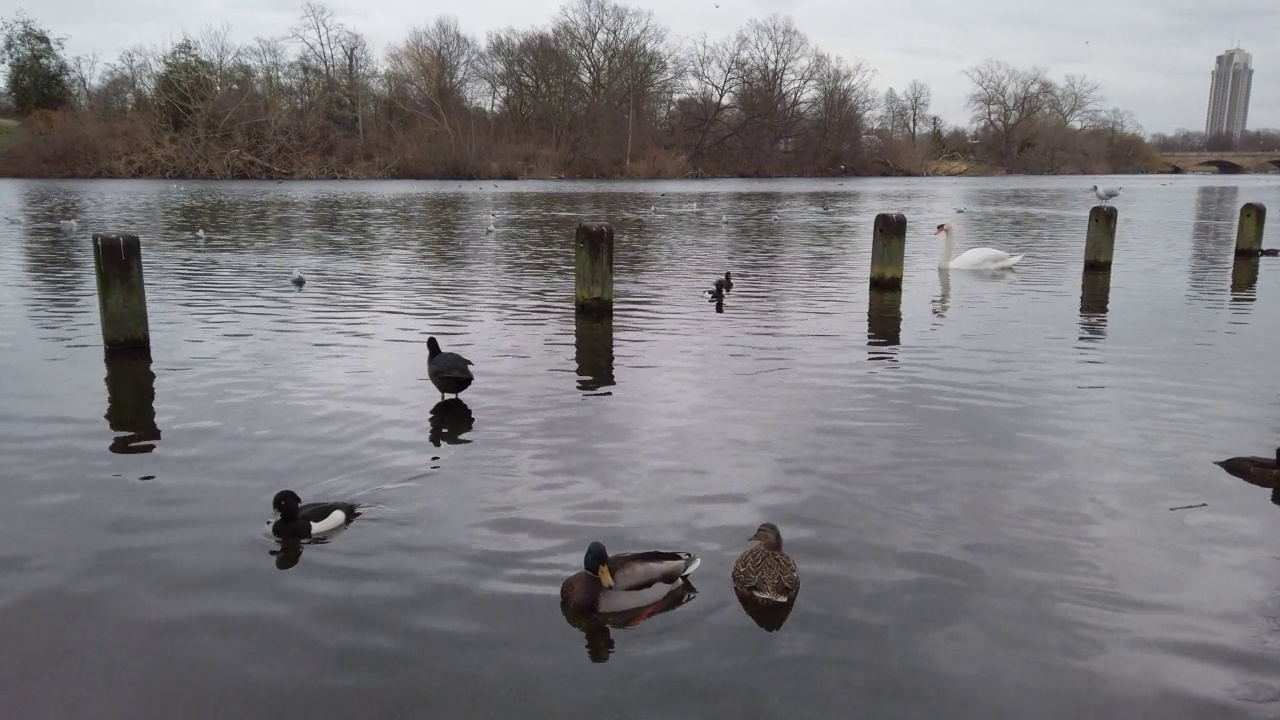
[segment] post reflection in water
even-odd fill
[[[1250,257],[1236,256],[1233,264],[1231,278],[1231,303],[1256,303],[1256,284],[1258,280],[1260,267],[1260,261],[1258,257]],[[1241,309],[1246,311],[1247,307]]]
[[[610,629],[631,629],[656,616],[678,608],[693,600],[699,592],[686,577],[682,582],[660,599],[648,605],[615,613],[581,613],[570,610],[562,604],[561,612],[567,623],[582,632],[586,640],[585,650],[590,660],[595,663],[606,663],[615,650],[615,643]]]
[[[435,448],[441,447],[442,442],[446,444],[467,444],[473,441],[461,437],[474,428],[474,417],[468,405],[458,398],[449,398],[437,403],[430,411],[429,423],[430,425],[429,440]]]
[[[1094,342],[1105,339],[1106,335],[1111,274],[1107,272],[1090,271],[1086,270],[1082,273],[1079,313],[1079,341]]]
[[[107,408],[104,416],[112,432],[125,433],[114,438],[109,447],[110,451],[117,454],[137,454],[153,452],[162,435],[155,422],[155,376],[151,369],[152,360],[148,349],[111,351],[105,355],[107,398]]]
[[[799,592],[792,596],[790,602],[772,602],[763,600],[748,592],[735,588],[734,592],[744,612],[762,629],[768,632],[776,632],[782,628],[798,600]]]
[[[1203,299],[1221,297],[1221,290],[1228,263],[1234,254],[1235,238],[1234,218],[1236,214],[1239,188],[1235,186],[1205,186],[1197,189],[1192,230],[1192,247],[1188,272],[1190,293]]]
[[[602,395],[611,395],[611,392],[596,393],[601,389],[615,385],[614,372],[613,335],[612,318],[607,317],[596,319],[577,314],[575,321],[575,348],[576,372],[579,378],[577,387],[580,391]]]
[[[871,289],[869,293],[868,310],[868,356],[870,360],[896,360],[896,351],[885,348],[895,348],[900,345],[900,340],[902,320],[901,305],[902,294],[900,290]]]

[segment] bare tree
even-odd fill
[[[1054,85],[1051,105],[1053,113],[1065,125],[1080,128],[1088,127],[1094,120],[1098,109],[1103,99],[1100,86],[1081,75],[1067,74],[1062,82]]]
[[[396,105],[427,120],[452,141],[456,133],[456,124],[461,120],[472,97],[477,79],[481,50],[477,41],[462,32],[454,18],[441,16],[429,27],[412,30],[403,44],[391,48],[387,54],[387,76],[391,98]]]
[[[913,146],[917,144],[921,126],[926,123],[931,104],[931,91],[928,85],[918,80],[912,80],[902,96],[902,103],[906,121]]]
[[[967,103],[972,112],[972,121],[979,131],[990,138],[998,162],[1012,169],[1017,168],[1019,155],[1034,138],[1036,123],[1053,104],[1053,85],[1040,69],[1020,70],[1004,62],[988,61],[964,72],[974,85]]]

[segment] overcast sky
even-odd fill
[[[1228,4],[1197,0],[904,0],[899,2],[816,0],[640,0],[629,4],[653,11],[657,19],[678,35],[724,37],[739,28],[748,18],[787,13],[824,50],[869,63],[876,71],[876,86],[902,88],[915,77],[933,88],[934,111],[953,123],[967,123],[965,69],[990,57],[1022,67],[1041,66],[1057,78],[1066,73],[1086,74],[1101,84],[1109,103],[1132,111],[1148,132],[1169,132],[1181,127],[1203,130],[1210,74],[1215,56],[1236,43],[1253,54],[1255,71],[1248,127],[1280,127],[1280,46],[1274,39],[1280,24],[1280,0],[1234,0]],[[301,3],[290,0],[120,0],[109,4],[91,0],[5,1],[0,6],[19,7],[57,33],[67,37],[70,54],[99,52],[105,60],[131,45],[154,45],[196,32],[205,24],[230,23],[237,38],[285,34],[298,16]],[[563,2],[556,0],[468,0],[464,2],[426,3],[407,0],[328,0],[339,21],[365,34],[379,52],[402,38],[408,28],[429,22],[437,13],[453,14],[467,32],[482,39],[487,31],[507,26],[524,27],[546,24]]]

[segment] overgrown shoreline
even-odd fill
[[[288,34],[235,43],[228,26],[210,27],[165,47],[123,49],[113,62],[66,54],[62,39],[21,13],[1,27],[7,87],[0,113],[23,120],[0,152],[0,175],[21,177],[144,178],[368,178],[511,179],[523,177],[608,178],[914,176],[956,159],[991,174],[1102,174],[1149,170],[1156,159],[1131,112],[1105,106],[1100,86],[1081,75],[1052,78],[1044,71],[991,61],[968,69],[970,126],[950,126],[931,110],[931,89],[917,80],[900,89],[874,87],[875,69],[816,46],[786,15],[747,19],[740,29],[720,38],[682,39],[649,11],[610,0],[568,0],[545,26],[497,30],[479,40],[446,16],[411,31],[379,58],[365,37],[321,4],[307,2]]]

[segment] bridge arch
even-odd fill
[[[1280,172],[1280,157],[1268,160],[1266,160],[1255,166],[1254,170],[1261,172]]]

